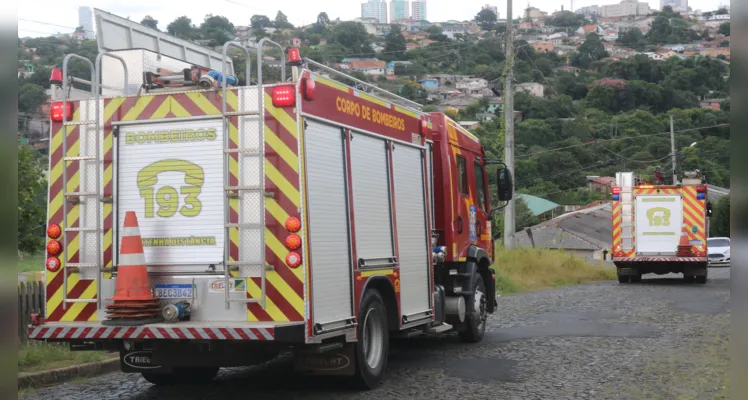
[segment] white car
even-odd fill
[[[709,266],[730,266],[730,238],[725,237],[707,238],[708,258]]]

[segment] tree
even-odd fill
[[[725,22],[719,26],[719,34],[725,35],[726,36],[730,36],[730,22]]]
[[[724,7],[720,7],[716,12],[715,15],[727,15],[730,13],[728,9]]]
[[[273,23],[267,16],[263,15],[259,15],[255,14],[250,19],[250,24],[253,29],[261,29],[266,28],[273,27]]]
[[[196,38],[197,34],[197,28],[192,23],[191,19],[185,16],[181,16],[176,19],[170,23],[167,27],[167,32],[170,34],[179,38],[190,40]]]
[[[478,12],[474,19],[477,24],[484,30],[491,30],[494,25],[496,24],[497,18],[496,14],[490,9],[485,8]]]
[[[427,95],[426,91],[421,85],[416,82],[408,80],[405,84],[400,91],[400,95],[408,99],[422,104],[426,101]]]
[[[438,26],[434,25],[427,28],[426,32],[429,33],[429,39],[441,42],[449,41],[449,37],[443,33],[443,29]]]
[[[18,111],[25,113],[36,113],[42,105],[46,102],[47,98],[44,88],[38,85],[31,83],[25,83],[18,89]]]
[[[147,15],[141,20],[140,24],[156,30],[158,30],[158,20],[155,19],[149,15]]]
[[[338,24],[333,27],[328,43],[333,43],[341,45],[344,49],[344,53],[341,58],[346,56],[357,57],[371,57],[375,54],[371,44],[371,38],[362,24],[358,22],[346,21]]]
[[[636,28],[632,28],[620,33],[616,42],[618,45],[631,48],[639,51],[643,50],[646,45],[646,40],[643,34],[640,29]]]
[[[330,23],[330,19],[327,14],[326,12],[320,12],[317,17],[317,19],[316,23],[321,26],[326,28]]]
[[[226,17],[209,14],[205,16],[204,22],[200,26],[200,30],[202,33],[203,39],[210,40],[212,46],[221,46],[225,43],[233,39],[235,35],[235,30],[234,26]]]
[[[608,56],[608,54],[603,44],[599,35],[593,32],[587,35],[586,39],[580,47],[579,52],[575,57],[574,64],[584,68],[588,68],[595,62]]]
[[[713,207],[713,215],[710,220],[710,236],[715,237],[730,237],[730,200],[729,196],[723,196]]]
[[[44,245],[43,229],[46,211],[46,203],[44,197],[46,186],[45,172],[37,151],[27,146],[18,146],[18,182],[23,183],[18,185],[18,250],[25,253],[34,254],[41,250]]]
[[[401,58],[404,56],[406,49],[406,40],[402,33],[401,26],[396,24],[391,26],[391,30],[387,35],[385,41],[385,45],[384,50],[387,54],[392,56],[396,58]]]
[[[576,29],[587,23],[584,16],[570,11],[564,11],[555,15],[557,15],[547,20],[547,25],[556,26],[556,27]]]
[[[671,6],[665,6],[662,11],[654,14],[656,17],[651,25],[651,29],[647,32],[646,37],[651,44],[680,43],[689,43],[700,39],[701,35],[690,28],[690,23],[684,19],[680,14],[673,11]]]
[[[290,23],[288,21],[288,19],[286,15],[280,11],[278,11],[274,21],[274,27],[278,29],[292,29],[295,27]]]

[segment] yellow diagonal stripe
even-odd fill
[[[284,261],[288,251],[285,246],[270,230],[266,228],[265,231],[265,238],[266,246],[270,248],[277,258]],[[296,277],[297,277],[303,282],[302,278],[303,274],[302,267],[299,267],[290,269]]]
[[[349,87],[335,81],[318,76],[315,76],[315,82],[317,83],[321,83],[325,85],[342,91],[347,93],[349,91]]]
[[[192,101],[206,114],[221,114],[221,110],[217,106],[207,99],[203,93],[199,92],[188,92],[187,97]],[[230,95],[226,97],[230,97]]]
[[[83,310],[87,303],[75,302],[77,303],[69,303],[66,311],[64,315],[62,316],[61,321],[73,321]],[[94,280],[89,285],[84,291],[79,298],[82,299],[93,299],[96,292],[96,285]],[[95,320],[97,312],[93,314],[90,320]],[[69,285],[68,287],[70,290],[73,286]]]
[[[137,99],[135,103],[128,111],[123,117],[122,120],[125,121],[136,120],[144,110],[150,103],[150,102],[154,100],[155,96],[142,96]]]
[[[298,190],[273,166],[271,162],[266,159],[265,162],[265,175],[283,192],[296,207],[298,207],[300,203],[300,194]]]
[[[296,312],[302,316],[304,315],[304,302],[302,298],[286,283],[284,279],[279,276],[277,272],[271,271],[266,274],[266,278],[289,304],[293,307]]]
[[[274,304],[270,298],[266,296],[265,299],[266,304],[265,305],[264,311],[270,316],[273,321],[280,322],[288,322],[289,320],[281,310]],[[247,287],[250,297],[258,299],[262,298],[262,292],[260,287],[251,279],[247,279]]]
[[[289,217],[288,213],[279,205],[275,199],[271,198],[266,198],[265,203],[265,208],[276,220],[282,224],[286,221]]]
[[[276,108],[272,106],[272,100],[271,96],[265,93],[265,111],[270,114],[293,136],[298,139],[298,135],[296,127],[297,121],[293,118],[285,111],[282,109]]]
[[[171,106],[171,95],[162,102],[156,110],[148,119],[161,119],[165,118],[169,111],[172,111]]]
[[[298,157],[266,124],[265,127],[265,141],[287,164],[298,174]]]
[[[109,120],[113,115],[125,101],[125,97],[119,97],[115,98],[112,98],[104,108],[104,121]]]

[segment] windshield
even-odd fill
[[[710,247],[729,247],[731,242],[727,239],[710,239],[708,240],[707,241],[707,245]]]

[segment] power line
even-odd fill
[[[626,140],[643,138],[656,136],[669,135],[671,132],[664,132],[660,133],[635,136],[631,136],[607,139],[598,139],[574,145],[537,152],[531,153],[519,157],[521,158],[527,158],[538,155],[581,147],[589,145],[594,145],[606,142],[611,142],[621,140]],[[673,132],[675,133],[681,133],[706,129],[731,126],[729,122],[724,124],[686,129]]]

